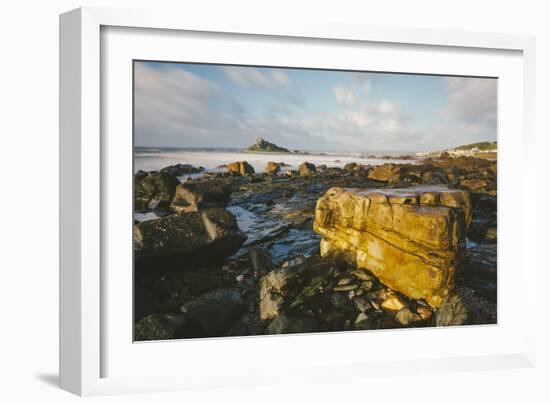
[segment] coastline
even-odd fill
[[[156,196],[166,199],[150,202],[148,198],[137,212],[136,228],[141,235],[135,242],[137,255],[136,268],[136,327],[138,339],[186,338],[321,331],[359,330],[465,324],[496,323],[496,162],[468,157],[397,161],[382,159],[376,161],[350,156],[336,164],[334,155],[320,156],[338,166],[304,163],[313,156],[288,153],[227,153],[237,171],[228,172],[229,168],[207,169],[197,177],[189,179],[190,175],[182,175],[179,179],[162,176],[164,181],[180,183],[178,193]],[[332,188],[375,190],[407,189],[428,193],[431,185],[463,191],[471,199],[472,223],[465,231],[464,260],[456,277],[453,298],[458,298],[460,306],[469,306],[468,315],[428,306],[395,291],[368,270],[358,272],[351,264],[322,257],[322,237],[313,229],[319,200]],[[264,288],[273,287],[273,280],[289,270],[297,277],[283,290],[275,291],[281,296],[274,300],[269,299]],[[267,173],[265,163],[273,155],[299,158],[286,169],[274,162],[274,173]],[[141,187],[140,180],[161,180],[157,173],[142,172],[136,178],[140,198],[150,190],[164,187]],[[223,310],[226,320],[220,322],[210,314],[194,314],[199,305],[215,311]],[[259,171],[247,163],[236,163],[238,155],[253,163],[251,156],[266,156],[259,159]],[[202,226],[203,221],[219,223],[217,229]],[[182,243],[176,240],[190,233],[196,235]],[[157,222],[164,229],[151,239],[146,235],[157,233]],[[194,249],[192,253],[180,251],[181,245]],[[398,310],[383,307],[398,306]]]

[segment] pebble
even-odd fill
[[[406,326],[407,326],[412,322],[421,320],[421,318],[418,314],[411,312],[409,308],[405,307],[400,310],[399,310],[395,316],[396,321],[400,323],[401,325]]]
[[[362,296],[364,294],[365,290],[361,288],[360,288],[356,290],[355,293],[356,296]]]
[[[423,320],[427,320],[431,317],[432,313],[433,312],[429,309],[421,305],[418,305],[416,311]]]
[[[341,278],[338,282],[338,286],[346,285],[351,284],[352,280],[351,278],[343,277],[345,278]]]
[[[364,290],[368,291],[372,289],[373,288],[373,284],[372,281],[364,281],[363,283],[362,281],[361,288]]]
[[[356,284],[348,284],[346,285],[336,286],[332,289],[335,291],[340,292],[344,292],[356,290],[358,287],[358,285]]]
[[[354,323],[355,328],[362,329],[366,329],[370,328],[370,324],[368,316],[365,313],[361,312],[357,317]]]
[[[358,311],[363,312],[370,308],[370,306],[369,302],[364,299],[360,298],[356,298],[354,302],[355,306],[356,307]]]

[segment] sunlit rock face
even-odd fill
[[[387,286],[411,298],[424,300],[434,307],[439,307],[454,285],[454,272],[464,253],[466,228],[471,223],[471,205],[468,191],[451,190],[441,186],[430,186],[401,189],[353,189],[331,188],[317,201],[314,225],[314,230],[322,236],[321,255],[325,257],[333,256],[342,258],[360,268],[369,269]]]

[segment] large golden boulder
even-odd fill
[[[360,268],[367,268],[389,287],[411,298],[424,300],[434,307],[439,307],[454,285],[454,272],[464,253],[466,228],[471,223],[471,205],[468,191],[451,190],[441,186],[430,186],[404,189],[370,190],[333,188],[317,201],[314,225],[314,230],[322,236],[321,256],[340,256]]]

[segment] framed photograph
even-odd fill
[[[61,185],[60,340],[60,384],[65,390],[84,395],[255,384],[291,381],[297,376],[320,380],[384,373],[430,372],[532,366],[534,361],[533,325],[530,317],[535,298],[527,279],[535,277],[534,242],[527,242],[537,220],[518,184],[530,185],[514,163],[530,157],[534,76],[534,39],[526,36],[350,26],[310,22],[298,25],[263,21],[217,22],[148,11],[84,8],[60,16],[60,181]]]

